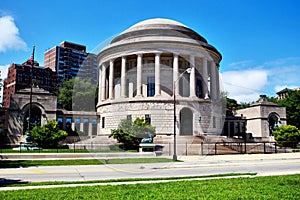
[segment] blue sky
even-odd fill
[[[64,41],[69,41],[86,45],[88,51],[92,51],[96,46],[108,38],[118,34],[136,23],[149,18],[166,18],[179,21],[197,32],[204,37],[221,52],[223,58],[220,69],[223,85],[229,96],[241,102],[256,101],[259,94],[266,94],[270,96],[275,96],[276,91],[286,87],[300,87],[300,80],[298,72],[300,68],[300,1],[296,0],[190,0],[183,1],[171,0],[163,0],[139,1],[135,0],[119,1],[105,1],[89,0],[83,1],[61,0],[1,0],[0,5],[0,69],[5,75],[5,69],[14,62],[21,63],[30,57],[33,45],[36,46],[35,58],[43,67],[43,55],[46,50],[55,46]]]

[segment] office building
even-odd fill
[[[68,80],[72,78],[79,77],[92,79],[91,80],[96,83],[97,81],[97,72],[96,55],[86,52],[86,46],[65,41],[60,43],[60,46],[56,46],[48,50],[44,54],[44,64],[45,68],[49,68],[57,73],[58,79],[58,86],[62,86],[64,80]]]

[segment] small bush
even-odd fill
[[[291,125],[287,125],[285,126],[281,126],[276,128],[274,132],[274,137],[276,141],[277,141],[279,146],[282,146],[296,148],[298,143],[300,140],[300,132],[297,128],[297,127]]]

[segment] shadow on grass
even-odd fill
[[[0,187],[6,187],[12,185],[17,185],[28,184],[28,181],[16,180],[1,178],[0,179]]]
[[[1,160],[0,163],[0,168],[18,168],[22,167],[22,168],[26,167],[35,166],[37,165],[32,164],[27,161],[21,160]]]

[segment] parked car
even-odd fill
[[[34,150],[42,150],[42,149],[40,146],[39,148],[37,144],[29,143],[19,143],[21,144],[17,147],[13,148],[13,150],[23,151]]]

